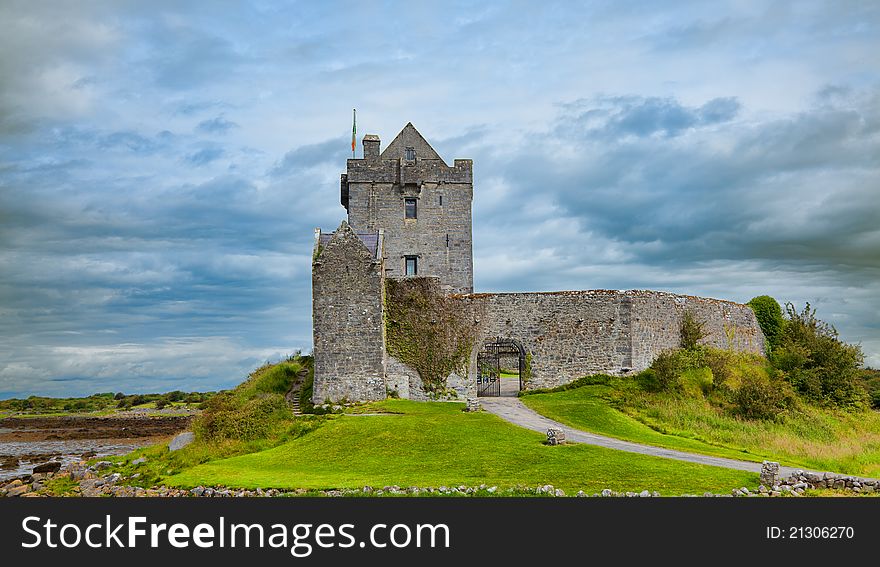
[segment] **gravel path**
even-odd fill
[[[704,455],[645,445],[590,433],[569,427],[539,414],[524,405],[520,399],[507,397],[489,398],[480,398],[481,403],[486,410],[513,424],[545,434],[548,428],[562,429],[566,435],[566,441],[593,445],[623,451],[713,466],[759,473],[761,469],[761,463],[744,461]],[[780,467],[780,475],[787,476],[799,469]]]

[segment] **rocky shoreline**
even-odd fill
[[[34,467],[50,461],[57,461],[64,465],[70,463],[113,455],[129,453],[139,447],[159,442],[189,426],[194,411],[174,415],[162,414],[157,415],[153,414],[135,414],[131,412],[120,412],[111,416],[10,417],[0,419],[0,485],[22,476]]]
[[[59,462],[49,462],[35,467],[33,473],[10,481],[0,487],[0,497],[35,497],[54,496],[47,491],[47,483],[54,480],[67,479],[70,484],[68,496],[97,497],[280,497],[303,496],[345,497],[418,496],[486,497],[490,496],[589,497],[661,497],[660,492],[647,490],[619,492],[607,489],[591,494],[582,491],[567,495],[564,490],[548,485],[533,487],[522,486],[502,489],[484,484],[477,486],[406,487],[392,486],[325,490],[241,489],[219,486],[212,487],[200,486],[190,489],[157,486],[146,488],[126,484],[139,478],[138,472],[126,478],[117,472],[110,472],[114,465],[108,461],[99,461],[91,465],[81,461],[62,466]],[[825,488],[856,493],[880,492],[880,481],[830,473],[814,473],[797,471],[788,478],[775,478],[771,486],[760,485],[756,491],[744,487],[732,489],[730,493],[716,493],[669,495],[687,497],[768,497],[801,496],[808,490]]]

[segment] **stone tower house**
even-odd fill
[[[443,289],[456,293],[471,293],[473,289],[472,223],[471,213],[473,194],[472,159],[455,159],[453,166],[449,167],[412,124],[408,123],[386,149],[380,153],[380,139],[374,135],[366,135],[363,140],[363,159],[348,159],[346,172],[341,177],[341,203],[347,209],[349,226],[356,232],[365,233],[383,230],[385,237],[384,263],[388,277],[419,276],[438,277]]]

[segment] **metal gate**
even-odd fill
[[[523,375],[525,354],[522,346],[517,341],[498,337],[484,344],[483,348],[477,356],[477,395],[483,397],[497,397],[501,395],[501,380],[500,376],[501,364],[501,358],[516,356],[518,360],[519,382],[519,390],[523,388]]]

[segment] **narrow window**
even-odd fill
[[[413,198],[405,198],[405,218],[410,219],[417,219],[417,199]]]
[[[411,161],[415,160],[415,151],[413,147],[406,147],[405,150],[405,158],[406,160]]]
[[[443,197],[441,194],[439,197],[439,205],[442,206],[443,204]]]
[[[417,275],[418,271],[418,260],[417,256],[405,256],[405,276],[413,276]]]

